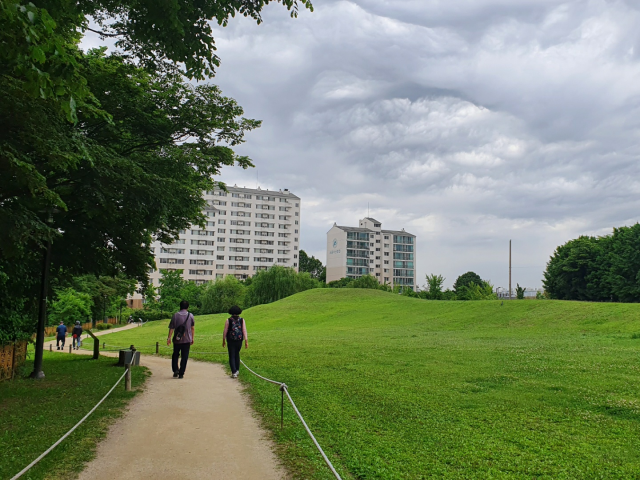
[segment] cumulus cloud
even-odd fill
[[[240,151],[254,159],[258,171],[224,170],[224,180],[232,184],[290,189],[303,198],[301,242],[304,250],[325,259],[326,231],[335,223],[353,225],[369,211],[388,228],[405,228],[418,236],[418,274],[443,273],[450,286],[458,275],[472,269],[498,286],[507,286],[508,240],[514,239],[514,283],[538,288],[546,261],[556,246],[581,234],[603,234],[617,226],[638,221],[640,102],[640,8],[630,0],[396,0],[317,1],[314,14],[304,11],[297,20],[291,20],[284,9],[275,5],[266,8],[261,26],[245,19],[234,19],[228,28],[217,28],[217,43],[222,64],[214,81],[245,108],[247,116],[264,120],[261,130],[250,133]]]

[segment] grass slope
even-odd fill
[[[0,478],[8,480],[34,460],[78,422],[104,396],[123,373],[123,368],[113,368],[114,359],[103,357],[96,361],[84,356],[44,352],[45,379],[36,381],[26,378],[0,383],[0,474]],[[93,458],[97,442],[102,439],[113,420],[121,415],[127,402],[135,395],[136,391],[125,392],[123,382],[95,412],[74,432],[26,474],[21,478],[30,479],[43,479],[74,478],[82,469],[84,464]],[[144,382],[148,371],[143,368],[137,368],[132,371],[132,384],[135,388]],[[25,366],[25,373],[31,372],[33,365],[32,361]]]
[[[242,358],[260,374],[286,382],[296,403],[343,478],[374,479],[445,477],[454,478],[637,478],[640,471],[640,340],[631,337],[640,330],[640,305],[541,301],[436,302],[408,298],[376,291],[347,289],[311,290],[273,304],[255,307],[245,312],[250,338],[250,350],[243,350]],[[290,408],[286,409],[285,430],[279,428],[280,395],[276,386],[260,381],[243,370],[241,374],[256,407],[280,446],[280,456],[298,478],[331,478]],[[107,336],[107,343],[142,346],[166,342],[167,321]],[[196,342],[192,351],[219,352],[224,315],[196,317]],[[196,355],[192,358],[226,362],[225,355]]]

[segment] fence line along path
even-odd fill
[[[146,355],[142,357],[141,364],[151,369],[152,375],[147,381],[145,391],[134,398],[125,415],[110,428],[106,438],[97,448],[97,455],[80,475],[80,480],[120,480],[148,478],[164,479],[189,478],[265,480],[287,478],[273,452],[273,445],[259,425],[242,392],[240,383],[226,375],[221,365],[190,360],[184,379],[172,378],[170,359]]]

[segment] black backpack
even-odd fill
[[[234,318],[233,316],[228,319],[229,325],[227,335],[227,339],[236,341],[238,340],[243,341],[243,323],[244,319],[242,317]]]

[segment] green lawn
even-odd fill
[[[542,301],[438,302],[407,298],[378,291],[347,289],[321,289],[308,291],[273,304],[256,307],[244,312],[250,336],[250,350],[243,350],[243,359],[260,374],[286,382],[296,403],[343,478],[373,479],[416,478],[640,478],[640,339],[631,338],[640,331],[640,305]],[[255,407],[278,444],[282,460],[298,478],[332,478],[289,406],[286,410],[285,427],[281,432],[279,422],[280,394],[276,386],[258,380],[243,370],[240,379],[246,383]],[[132,344],[151,353],[156,340],[166,347],[167,321],[102,337],[109,344],[127,346]],[[224,315],[196,317],[196,342],[192,351],[220,352]],[[226,363],[225,355],[196,355],[192,357]]]
[[[25,378],[0,383],[0,475],[1,479],[9,479],[33,461],[78,422],[109,390],[124,372],[123,368],[114,367],[115,359],[102,357],[98,361],[86,356],[44,352],[44,363],[45,379],[36,381]],[[109,425],[122,414],[124,406],[135,395],[137,388],[143,384],[148,371],[141,366],[132,371],[133,392],[124,392],[124,380],[92,415],[74,432],[26,474],[21,478],[28,479],[61,479],[74,478],[86,462],[93,458],[97,442],[104,437]],[[25,367],[25,374],[33,371],[32,359]]]

